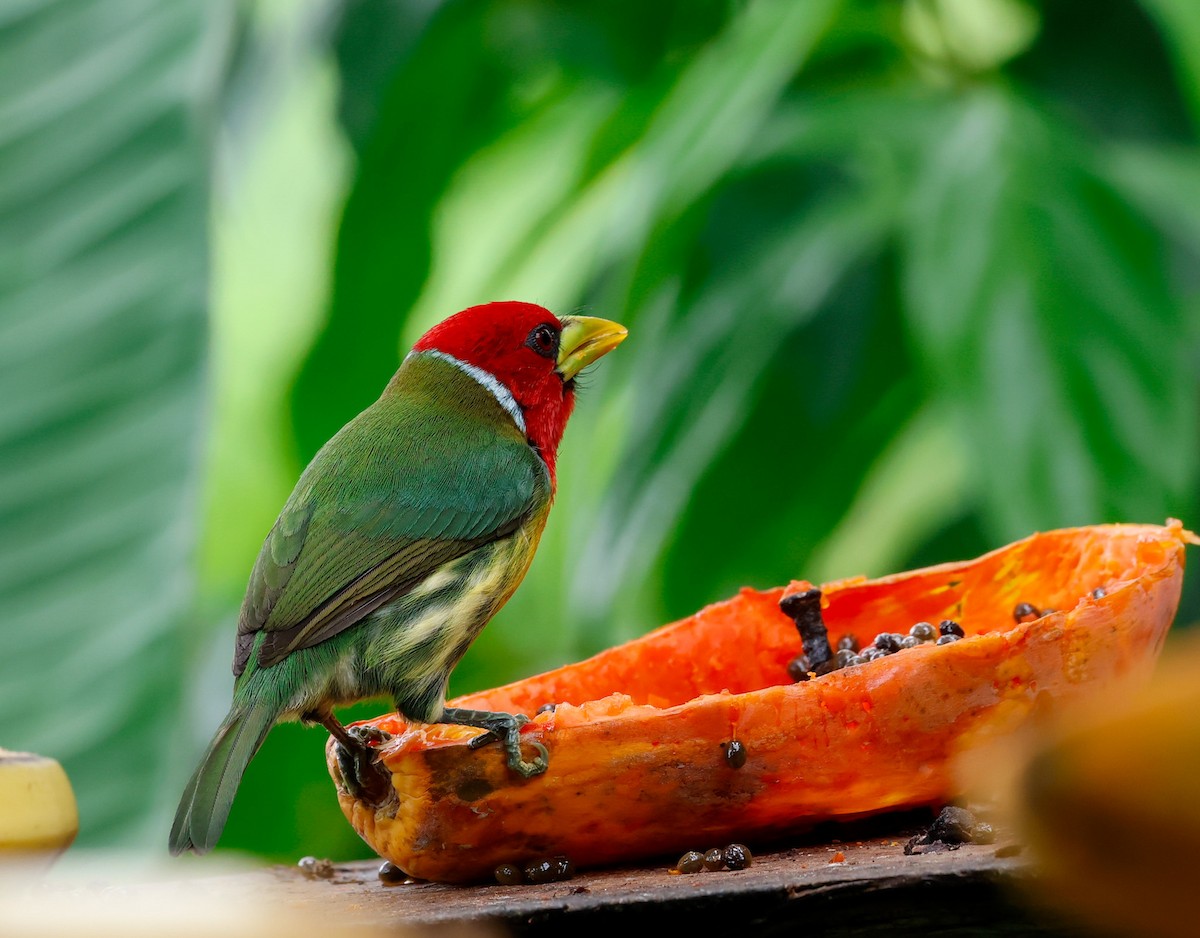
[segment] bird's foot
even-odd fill
[[[390,772],[382,765],[374,748],[388,741],[392,736],[377,727],[368,725],[346,728],[330,714],[308,713],[302,719],[323,725],[335,739],[335,753],[341,777],[341,785],[353,798],[378,807],[395,795]]]
[[[536,752],[534,759],[526,762],[522,755],[520,741],[520,728],[530,720],[522,714],[514,714],[453,708],[446,708],[437,722],[480,727],[488,731],[470,741],[469,748],[477,749],[494,741],[500,741],[505,748],[508,768],[526,779],[543,773],[548,769],[549,755],[545,746],[539,742],[531,740],[529,742]]]
[[[391,774],[381,763],[374,747],[390,739],[390,735],[373,726],[356,726],[345,730],[352,741],[349,745],[340,738],[335,745],[335,752],[343,782],[343,786],[353,798],[378,807],[394,795]]]

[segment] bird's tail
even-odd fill
[[[170,834],[169,849],[173,856],[190,849],[204,854],[215,845],[225,825],[237,789],[250,760],[261,746],[277,715],[272,708],[259,706],[242,709],[234,707],[219,728],[183,793]]]

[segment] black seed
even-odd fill
[[[916,647],[922,643],[920,639],[912,635],[908,635],[901,638],[899,642],[899,647],[902,649],[906,649]]]
[[[787,666],[787,673],[795,683],[809,680],[809,673],[811,669],[808,657],[802,655],[791,660]]]
[[[943,645],[953,643],[961,640],[960,636],[951,633],[942,635],[937,639],[936,644],[939,645]]]
[[[1021,844],[1008,844],[998,848],[993,855],[998,858],[1005,858],[1014,857],[1020,854],[1023,848]]]
[[[706,871],[720,871],[724,865],[724,857],[722,848],[713,848],[705,852],[703,859],[703,865]]]
[[[953,620],[945,619],[940,622],[939,629],[941,635],[953,634],[960,638],[965,637],[965,632],[959,623]]]
[[[701,872],[704,868],[704,855],[697,851],[689,851],[682,855],[676,865],[676,869],[681,873],[686,874],[692,874]]]
[[[849,649],[839,649],[834,656],[834,661],[837,663],[838,667],[845,667],[854,656],[855,658],[855,652]]]
[[[909,634],[922,642],[931,641],[936,637],[937,631],[931,623],[923,621],[915,624],[911,627]]]
[[[1021,602],[1016,605],[1013,611],[1013,618],[1018,623],[1025,623],[1041,617],[1042,613],[1034,606],[1027,602]]]
[[[734,769],[740,769],[746,764],[748,755],[746,747],[741,741],[735,739],[723,745],[725,752],[725,759],[728,765]]]
[[[559,855],[552,858],[558,881],[572,879],[575,873],[575,868],[573,863],[567,856]]]
[[[333,862],[326,858],[318,859],[312,856],[305,856],[298,861],[299,870],[306,877],[312,879],[328,879],[333,877],[334,873]]]
[[[880,633],[875,637],[874,644],[876,648],[888,654],[893,653],[899,650],[899,640],[890,633]]]
[[[409,878],[408,874],[390,861],[385,861],[379,868],[377,874],[379,880],[386,885],[394,885],[403,883]]]
[[[723,856],[725,866],[731,870],[741,870],[752,866],[753,858],[751,852],[745,845],[735,843],[724,847]]]
[[[856,655],[849,663],[847,666],[854,666],[864,664],[868,659],[860,655]]]
[[[498,884],[507,885],[519,885],[523,883],[524,879],[521,869],[514,864],[506,863],[496,867],[494,871],[494,876]]]
[[[526,864],[523,870],[525,881],[531,884],[538,885],[557,881],[557,864],[551,859],[542,859]]]
[[[1058,610],[1054,608],[1047,608],[1043,610],[1042,609],[1040,617],[1044,617],[1058,612]]]
[[[546,703],[539,707],[536,712],[538,714],[545,712],[549,712],[551,713],[555,712],[557,704],[555,703]]]
[[[1099,588],[1094,589],[1091,594],[1094,599],[1099,599],[1104,598],[1107,594],[1106,589],[1102,587],[1097,587]]]
[[[860,647],[859,641],[855,635],[847,633],[840,638],[837,645],[839,650],[845,649],[854,652],[858,651]]]

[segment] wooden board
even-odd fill
[[[1028,869],[1020,855],[1007,856],[1003,839],[992,845],[966,845],[954,851],[904,856],[905,832],[860,841],[815,843],[764,853],[749,870],[681,875],[670,872],[667,860],[659,865],[580,873],[570,881],[540,886],[452,886],[424,883],[385,886],[377,879],[378,862],[361,862],[335,866],[331,879],[307,879],[296,867],[277,867],[258,876],[269,876],[287,904],[301,908],[338,909],[339,918],[365,926],[497,924],[518,935],[583,934],[677,934],[756,935],[795,934],[798,927],[823,935],[903,934],[1054,935],[1079,934],[1025,907],[1016,888]],[[845,862],[831,862],[840,850]]]

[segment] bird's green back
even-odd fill
[[[239,621],[234,673],[244,671],[261,632],[266,634],[257,650],[258,664],[270,667],[295,649],[316,644],[355,624],[378,607],[412,589],[439,566],[479,546],[512,533],[552,496],[547,467],[491,392],[450,363],[428,354],[415,354],[407,359],[379,400],[343,428],[318,453],[302,475],[265,542],[253,570]]]

